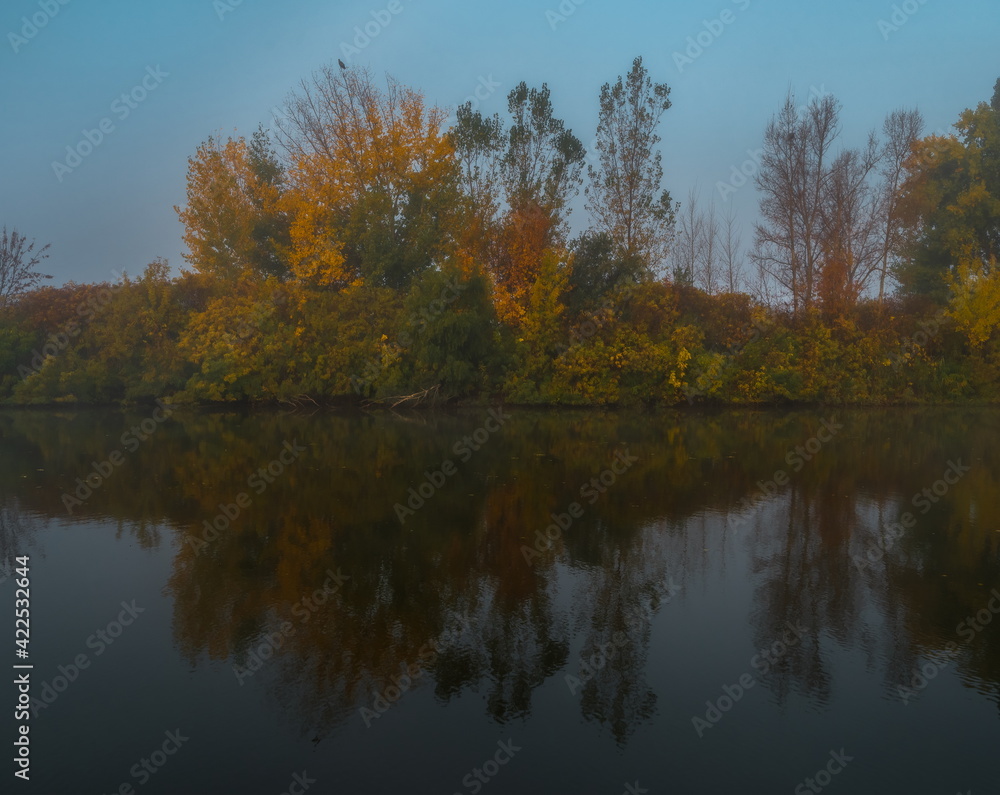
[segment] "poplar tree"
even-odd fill
[[[640,57],[636,57],[628,76],[601,87],[599,117],[595,146],[597,165],[588,166],[587,208],[593,218],[596,231],[608,234],[616,243],[623,258],[645,272],[656,272],[663,266],[673,239],[676,208],[668,191],[662,188],[663,175],[662,156],[657,147],[661,139],[656,132],[663,113],[671,107],[669,86],[665,83],[653,83]]]

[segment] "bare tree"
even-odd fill
[[[756,224],[752,257],[766,276],[775,280],[790,297],[794,316],[814,306],[822,262],[823,224],[822,206],[824,193],[830,173],[831,148],[839,133],[839,103],[831,96],[816,97],[808,106],[800,119],[793,92],[789,92],[783,107],[766,128],[761,166],[755,179],[756,185],[763,195],[760,204],[762,221]]]
[[[701,241],[698,259],[697,282],[706,293],[713,295],[718,291],[720,274],[719,249],[719,226],[714,201],[712,201],[708,209],[700,214]]]
[[[880,303],[884,298],[886,282],[890,272],[893,258],[900,251],[903,238],[902,228],[899,218],[898,203],[899,189],[902,183],[905,163],[911,152],[913,143],[922,136],[924,120],[919,110],[898,109],[887,115],[883,125],[885,140],[880,171],[882,181],[880,216],[883,222],[879,269],[879,285],[878,296]],[[998,96],[1000,96],[1000,81],[998,81]]]
[[[37,268],[43,260],[49,256],[46,252],[51,245],[47,244],[36,251],[34,240],[29,241],[13,227],[10,232],[4,227],[0,236],[0,308],[4,308],[19,296],[33,289],[44,279],[51,279],[52,276],[38,272]]]
[[[853,304],[877,279],[879,301],[884,297],[887,280],[903,240],[897,202],[907,159],[924,123],[917,110],[896,110],[883,123],[884,144],[871,132],[864,147],[844,150],[833,158],[832,146],[839,134],[839,104],[830,96],[814,99],[801,118],[794,110],[794,97],[790,94],[782,110],[772,119],[766,130],[762,167],[755,181],[763,194],[761,208],[762,222],[756,225],[753,258],[763,279],[773,281],[791,300],[793,315],[809,309],[822,297],[825,311],[838,312]]]
[[[762,263],[758,260],[751,258],[752,267],[746,278],[746,285],[748,293],[760,304],[770,307],[777,306],[779,302],[774,279],[769,276]]]
[[[723,221],[720,246],[720,254],[722,266],[722,274],[726,289],[730,293],[736,293],[740,291],[743,274],[743,256],[741,240],[741,228],[737,220],[734,209],[730,203]]]
[[[691,284],[695,282],[698,275],[701,248],[703,237],[703,219],[697,205],[698,197],[697,190],[693,188],[689,191],[686,204],[681,205],[677,220],[678,226],[672,253],[673,277],[676,282]]]
[[[699,207],[699,195],[696,189],[691,189],[678,214],[675,242],[671,256],[675,281],[695,284],[711,296],[721,292],[737,293],[743,281],[743,255],[740,237],[740,228],[734,211],[731,206],[720,220],[715,203],[711,202],[706,210]]]
[[[825,311],[837,313],[854,304],[879,268],[882,250],[881,230],[883,226],[881,215],[883,207],[881,191],[871,180],[881,159],[881,151],[875,134],[871,133],[865,148],[844,150],[831,164],[821,202],[823,261],[821,280],[821,294]]]

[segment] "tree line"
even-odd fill
[[[996,398],[1000,361],[1000,275],[1000,79],[990,102],[962,112],[950,135],[925,135],[919,110],[897,109],[858,147],[841,146],[840,103],[826,94],[799,109],[792,92],[765,128],[755,176],[761,210],[747,247],[735,215],[700,205],[694,193],[682,205],[666,189],[658,128],[671,105],[669,85],[654,81],[639,57],[625,75],[600,87],[599,122],[591,153],[557,113],[549,88],[519,84],[508,93],[506,114],[485,115],[466,103],[452,123],[417,90],[359,67],[325,66],[292,90],[272,131],[205,140],[188,161],[186,202],[175,209],[184,226],[187,266],[177,278],[162,259],[115,284],[44,286],[38,268],[47,254],[16,231],[0,236],[0,397],[13,403],[173,401],[357,401],[418,394],[549,404],[773,403],[787,401],[859,403]],[[590,224],[573,237],[569,222],[572,202],[582,191]]]

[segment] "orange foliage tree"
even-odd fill
[[[362,280],[373,286],[405,288],[417,274],[447,259],[454,251],[454,240],[460,225],[457,163],[451,143],[441,129],[446,114],[441,109],[427,106],[421,93],[387,77],[385,89],[377,87],[369,71],[354,67],[345,70],[330,65],[313,74],[286,102],[284,116],[279,122],[280,139],[288,161],[290,186],[285,205],[291,219],[290,267],[297,277],[317,286],[339,288]]]
[[[565,246],[568,203],[579,190],[585,151],[579,139],[554,114],[548,87],[529,88],[523,81],[508,94],[508,104],[512,124],[507,129],[498,117],[485,118],[468,105],[459,110],[455,127],[450,134],[461,160],[463,194],[479,229],[492,230],[493,244],[486,247],[467,236],[474,256],[483,256],[492,281],[498,317],[510,325],[521,326],[528,308],[532,286],[537,280],[545,250]]]

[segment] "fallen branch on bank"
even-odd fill
[[[378,405],[387,405],[391,408],[395,408],[405,404],[409,406],[415,406],[425,401],[435,402],[439,394],[440,384],[438,384],[410,395],[400,395],[374,399],[367,399],[362,404],[363,406]]]

